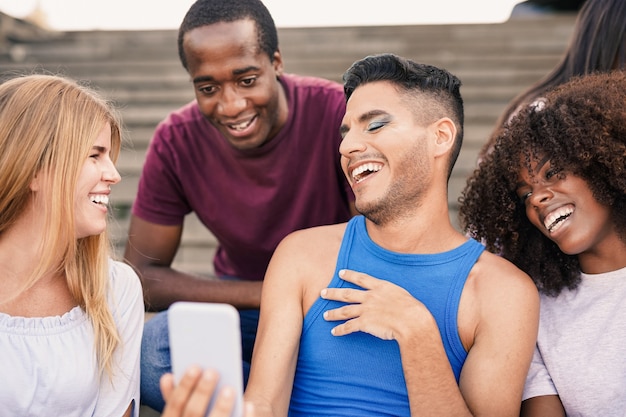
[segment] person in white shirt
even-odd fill
[[[524,389],[521,417],[556,416],[602,417],[623,416],[626,409],[626,358],[623,347],[626,341],[626,222],[626,114],[624,103],[626,71],[615,71],[574,78],[519,111],[495,141],[493,151],[486,156],[469,180],[461,198],[460,216],[468,234],[484,242],[489,249],[510,260],[533,278],[541,293],[540,321],[537,344]]]
[[[113,107],[93,91],[61,76],[34,74],[12,78],[0,85],[0,241],[0,353],[2,360],[0,374],[0,416],[139,416],[139,391],[140,347],[144,318],[144,306],[140,280],[130,266],[111,259],[107,227],[111,187],[121,180],[114,164],[121,147],[121,124]]]

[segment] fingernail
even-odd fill
[[[220,395],[227,398],[231,398],[234,397],[234,390],[232,387],[228,386],[225,386],[221,391]]]
[[[202,375],[203,379],[208,380],[213,380],[217,378],[217,372],[212,369],[208,369],[204,371]]]
[[[195,366],[193,366],[189,368],[186,373],[189,375],[193,377],[196,377],[200,375],[202,371],[201,370],[201,369]]]

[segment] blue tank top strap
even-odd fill
[[[460,279],[453,281],[450,290],[448,298],[447,296],[446,312],[444,316],[446,323],[442,336],[447,339],[447,344],[451,350],[450,354],[454,355],[459,362],[464,363],[467,353],[461,342],[458,331],[452,329],[458,329],[458,310],[462,293],[469,274],[478,259],[485,249],[485,246],[473,239],[470,239],[460,247],[465,252],[463,256],[458,259],[458,267],[456,275]]]
[[[352,245],[354,241],[354,236],[359,218],[364,222],[364,216],[354,216],[348,223],[346,227],[338,256],[334,273],[328,285],[329,288],[341,288],[345,283],[345,281],[339,278],[338,272],[347,267]],[[315,320],[319,314],[323,312],[328,303],[328,301],[318,297],[307,313],[303,325],[303,333],[305,333],[310,326]]]

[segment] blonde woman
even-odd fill
[[[106,230],[110,187],[120,181],[120,176],[114,165],[121,147],[120,123],[112,108],[92,91],[62,77],[47,75],[29,75],[12,79],[0,85],[0,354],[0,416],[139,416],[139,358],[144,309],[140,281],[132,269],[125,264],[111,260]]]

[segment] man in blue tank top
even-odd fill
[[[289,234],[280,244],[271,261],[263,285],[260,322],[245,399],[254,405],[256,416],[518,416],[524,382],[534,348],[538,322],[538,292],[529,277],[503,258],[484,251],[482,245],[456,230],[449,219],[447,191],[449,177],[460,150],[463,133],[463,108],[459,79],[442,69],[416,63],[391,54],[370,56],[353,64],[344,76],[347,110],[342,122],[341,165],[356,197],[356,207],[362,215],[342,224],[310,228]]]

